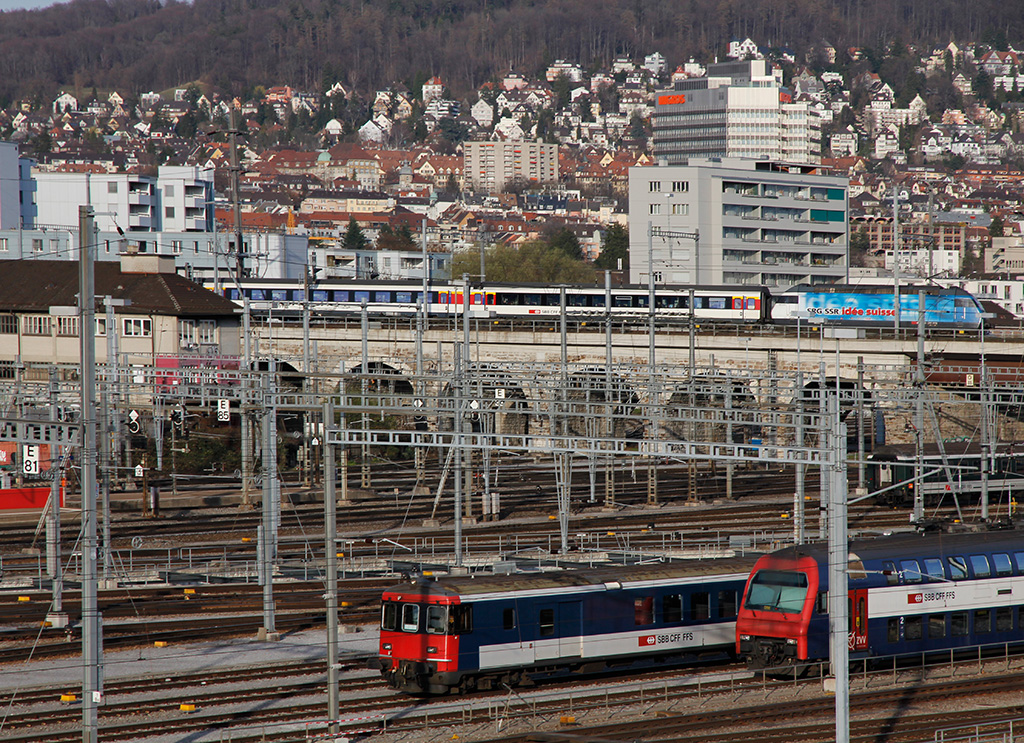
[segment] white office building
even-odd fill
[[[629,176],[630,254],[630,282],[647,284],[652,274],[656,284],[742,284],[787,287],[800,283],[831,283],[846,280],[847,251],[848,179],[821,174],[815,165],[784,165],[767,161],[735,159],[691,160],[689,166],[662,165],[630,168]]]
[[[685,164],[689,158],[728,157],[765,159],[786,162],[818,164],[821,156],[821,121],[817,110],[808,102],[793,102],[791,92],[782,85],[781,71],[763,59],[709,65],[706,76],[677,80],[671,89],[658,92],[652,121],[654,154],[657,160],[672,164]]]

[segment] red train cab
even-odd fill
[[[444,694],[461,676],[459,665],[459,635],[465,631],[464,625],[466,613],[461,610],[459,597],[439,591],[436,583],[420,580],[404,586],[394,586],[383,593],[379,653],[379,660],[382,672],[388,684],[397,689],[412,694]]]
[[[809,646],[815,643],[814,637],[827,636],[827,632],[815,633],[812,623],[823,622],[827,625],[828,617],[819,601],[819,564],[814,557],[788,550],[781,554],[767,555],[758,560],[748,580],[738,615],[736,628],[737,636],[736,643],[737,653],[747,658],[748,665],[754,668],[774,668],[821,656],[821,649]]]

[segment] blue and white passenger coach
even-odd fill
[[[412,694],[438,694],[529,683],[546,678],[683,663],[733,653],[737,605],[754,558],[729,558],[631,567],[576,570],[526,575],[449,577],[435,581],[423,578],[389,588],[383,594],[379,657],[382,674],[392,687]]]
[[[1011,530],[956,534],[904,534],[852,541],[849,548],[848,583],[850,613],[849,642],[851,660],[1024,642],[1024,531]],[[828,571],[827,548],[823,545],[802,545],[782,550],[758,559],[747,585],[737,621],[737,650],[753,668],[799,667],[829,660],[829,620],[827,612]]]

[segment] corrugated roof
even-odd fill
[[[95,292],[97,297],[109,296],[130,301],[130,308],[115,308],[119,312],[190,317],[234,316],[239,310],[234,303],[177,274],[162,274],[122,273],[118,262],[100,261],[95,264]],[[0,260],[0,311],[45,312],[52,306],[77,305],[79,267],[77,262],[37,260]]]

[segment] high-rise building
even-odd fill
[[[476,141],[464,143],[464,158],[463,177],[469,187],[491,193],[501,192],[511,183],[519,181],[529,184],[554,183],[558,181],[558,145],[538,142],[520,141]]]
[[[820,163],[821,144],[820,117],[813,105],[807,102],[793,102],[791,92],[782,85],[782,72],[763,59],[709,65],[705,77],[676,80],[672,89],[658,92],[652,121],[654,156],[666,164],[684,164],[691,157],[731,157],[769,159],[779,162]]]
[[[786,287],[800,283],[832,283],[846,279],[847,264],[848,179],[820,173],[816,165],[781,165],[767,161],[736,159],[692,160],[685,166],[666,165],[634,167],[629,170],[630,255],[630,282],[646,285],[652,274],[656,284],[751,284]]]

